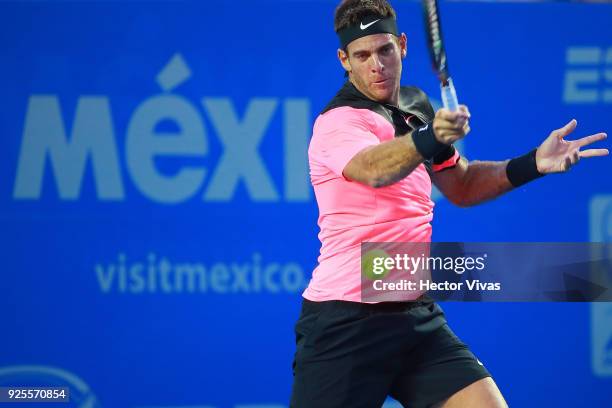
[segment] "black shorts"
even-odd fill
[[[290,406],[294,408],[314,407],[319,408],[380,408],[389,395],[406,407],[413,408],[424,408],[441,401],[470,384],[490,375],[466,346],[449,328],[441,308],[431,300],[426,299],[418,302],[366,304],[342,301],[315,302],[304,300],[300,317],[296,325],[296,350],[293,366],[294,381]]]

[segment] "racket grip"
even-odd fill
[[[454,85],[451,78],[448,78],[448,84],[445,86],[441,84],[441,91],[443,106],[451,111],[456,111],[458,108],[458,101]]]

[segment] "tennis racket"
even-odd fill
[[[422,0],[423,11],[424,15],[427,41],[433,68],[440,81],[442,100],[444,107],[452,111],[456,111],[458,107],[458,102],[456,92],[448,71],[447,60],[442,35],[440,19],[440,14],[438,8],[437,0]]]

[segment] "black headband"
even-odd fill
[[[349,26],[337,32],[340,42],[341,48],[345,50],[349,43],[359,38],[369,35],[383,33],[389,33],[397,36],[397,28],[396,21],[393,17],[383,18],[375,15],[371,15],[363,18],[360,24]]]

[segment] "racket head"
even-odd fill
[[[439,10],[437,0],[422,0],[423,14],[425,22],[426,36],[427,42],[433,69],[442,84],[446,86],[449,76],[446,53],[444,47]]]

